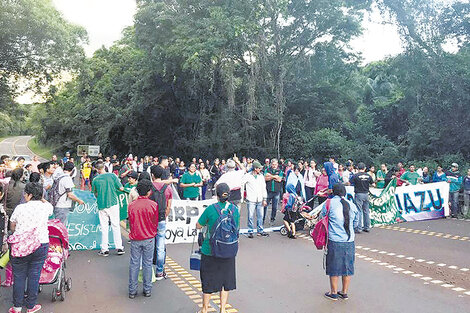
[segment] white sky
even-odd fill
[[[136,11],[136,4],[135,0],[53,0],[54,5],[64,16],[70,22],[83,26],[88,32],[89,43],[85,48],[86,54],[91,57],[94,52],[102,46],[109,47],[117,40],[121,38],[121,33],[124,28],[133,24],[133,17]],[[368,14],[364,20],[363,25],[364,31],[362,36],[353,40],[351,44],[354,49],[362,52],[364,59],[364,63],[380,60],[387,56],[399,54],[401,51],[400,39],[395,27],[389,24],[383,24],[378,11],[374,10],[372,14]],[[21,103],[31,103],[41,101],[30,93],[26,93],[15,99]]]

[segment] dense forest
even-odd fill
[[[134,25],[124,30],[122,39],[109,48],[101,48],[90,58],[84,58],[81,44],[87,39],[84,30],[63,20],[48,0],[11,0],[0,4],[0,85],[0,123],[5,124],[3,132],[21,130],[22,125],[44,142],[58,146],[63,150],[73,149],[78,144],[98,144],[106,153],[163,154],[186,157],[202,157],[227,156],[235,152],[256,157],[272,156],[353,159],[368,162],[395,162],[399,160],[418,160],[448,163],[452,161],[463,162],[470,155],[470,5],[468,1],[414,0],[240,0],[138,0]],[[404,52],[381,61],[363,65],[361,55],[350,48],[351,40],[362,34],[361,22],[372,7],[378,8],[385,21],[398,25]],[[13,103],[14,78],[26,76],[34,89],[46,84],[63,71],[73,73],[73,79],[61,88],[50,88],[45,95],[47,101],[29,108]]]

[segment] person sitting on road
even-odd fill
[[[209,312],[209,304],[212,293],[220,292],[220,313],[226,313],[225,307],[227,303],[229,291],[236,289],[235,257],[231,258],[219,258],[212,256],[210,240],[210,232],[219,218],[219,214],[214,203],[206,208],[196,224],[197,229],[201,229],[207,225],[207,231],[201,249],[201,263],[200,272],[203,295],[203,305],[200,313],[205,313]],[[218,201],[217,205],[219,206],[222,214],[229,209],[231,210],[237,226],[239,229],[240,221],[240,215],[238,207],[232,204],[228,201],[230,194],[230,187],[225,183],[217,184],[216,191]]]
[[[337,300],[339,297],[343,299],[348,299],[347,293],[351,277],[354,273],[355,245],[354,241],[355,237],[354,229],[354,225],[358,223],[359,217],[359,213],[355,204],[345,199],[346,191],[345,187],[340,183],[333,185],[333,196],[330,200],[328,232],[328,237],[326,261],[326,273],[330,278],[330,284],[331,290],[325,293],[325,297],[331,300]],[[322,206],[321,218],[327,214],[326,203]],[[342,290],[338,292],[338,280],[341,275],[342,279]]]

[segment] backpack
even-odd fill
[[[48,193],[48,200],[50,204],[54,207],[56,206],[59,200],[66,192],[66,190],[64,193],[60,194],[59,191],[60,180],[66,176],[67,175],[64,175],[54,180],[53,184]]]
[[[315,225],[313,230],[311,231],[310,235],[313,240],[316,247],[319,250],[326,248],[327,243],[328,239],[328,232],[329,216],[330,204],[331,200],[327,198],[326,203],[326,209],[327,211],[325,217],[319,220],[317,224]]]
[[[233,215],[233,206],[230,202],[227,209],[228,213],[222,214],[220,205],[217,202],[214,206],[219,216],[213,226],[211,230],[210,237],[210,243],[212,254],[212,256],[219,258],[232,258],[236,256],[238,251],[239,231],[235,219]]]
[[[153,184],[151,200],[155,201],[158,205],[159,219],[159,221],[165,220],[165,215],[167,204],[165,193],[166,188],[167,189],[168,185],[164,184],[162,188],[160,190],[156,189],[154,185]]]

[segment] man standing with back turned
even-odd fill
[[[118,255],[124,254],[120,229],[120,210],[117,191],[123,191],[124,189],[121,183],[116,175],[111,173],[106,173],[103,161],[99,161],[94,164],[99,175],[92,181],[92,190],[97,199],[98,212],[102,234],[101,250],[99,253],[100,256],[109,256],[108,237],[109,226],[108,221],[110,221],[115,246]]]
[[[358,168],[359,172],[353,176],[350,182],[354,185],[355,199],[356,205],[359,211],[359,218],[358,225],[354,225],[356,234],[362,231],[369,232],[371,226],[370,219],[369,201],[368,198],[369,188],[373,181],[370,175],[365,172],[366,168],[364,163],[358,163]]]

